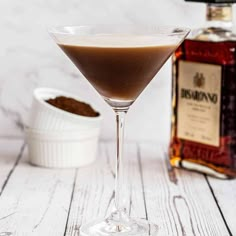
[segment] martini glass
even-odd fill
[[[82,235],[99,236],[109,236],[113,235],[118,236],[133,235],[137,236],[156,235],[158,231],[158,226],[145,220],[135,219],[130,218],[125,209],[122,197],[124,195],[122,190],[124,181],[123,174],[123,139],[125,116],[129,108],[136,99],[153,78],[167,60],[184,39],[189,31],[188,29],[169,27],[148,26],[126,25],[95,25],[93,26],[80,26],[56,27],[51,29],[50,33],[59,46],[72,61],[91,84],[110,106],[114,111],[116,116],[117,134],[116,168],[114,210],[104,219],[100,219],[82,226],[80,230]]]

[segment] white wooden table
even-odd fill
[[[5,139],[1,138],[0,143],[0,236],[21,235],[38,235],[42,236],[79,235],[79,229],[81,224],[99,217],[103,217],[112,206],[114,181],[114,144],[106,142],[100,144],[97,162],[91,166],[77,169],[61,170],[44,169],[28,165],[27,149],[23,140]],[[142,218],[146,218],[160,226],[160,235],[181,236],[201,235],[218,236],[236,235],[236,180],[220,180],[181,170],[168,170],[168,163],[165,153],[165,149],[155,143],[128,143],[126,147],[125,158],[127,181],[127,205],[130,215]]]

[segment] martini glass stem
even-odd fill
[[[124,182],[123,167],[123,154],[124,134],[124,130],[125,118],[127,111],[128,110],[123,111],[125,110],[119,111],[121,110],[115,110],[116,116],[116,126],[117,131],[116,142],[117,140],[116,146],[117,144],[116,150],[117,148],[116,155],[116,167],[115,186],[115,204],[116,210],[121,211],[125,210],[124,209],[122,198],[124,196],[123,191]]]

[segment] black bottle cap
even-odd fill
[[[236,3],[236,0],[186,0],[184,1],[191,2],[199,2],[208,3],[223,4],[232,3]]]

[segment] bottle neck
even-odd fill
[[[206,12],[207,27],[214,27],[227,28],[231,28],[233,24],[232,23],[232,5],[230,4],[211,4],[211,3],[207,5],[207,14]]]

